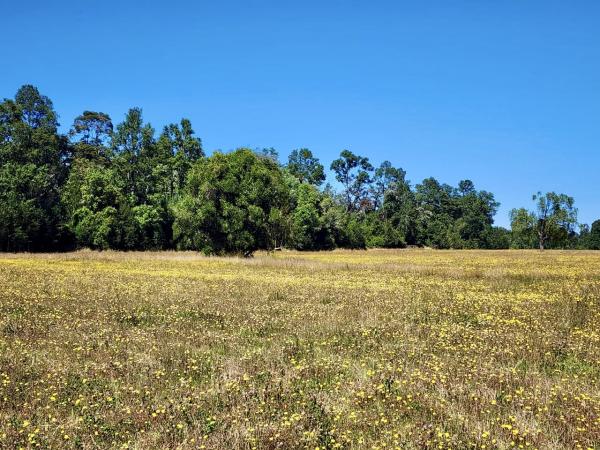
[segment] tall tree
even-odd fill
[[[511,248],[534,248],[537,242],[537,237],[535,231],[536,220],[534,215],[525,208],[515,208],[510,211],[509,215],[511,224]]]
[[[188,119],[182,118],[179,124],[170,124],[165,126],[157,142],[158,151],[160,158],[156,165],[163,165],[166,172],[164,176],[164,181],[168,181],[168,191],[170,196],[174,195],[180,192],[183,187],[187,174],[192,165],[199,159],[205,156],[200,138],[196,137],[190,121]]]
[[[69,226],[76,237],[79,246],[100,249],[132,249],[136,247],[137,236],[134,230],[135,226],[131,214],[130,198],[123,193],[124,189],[122,182],[111,169],[95,166],[90,166],[82,171],[79,178],[70,178],[65,192],[75,192],[72,199],[72,211]],[[70,187],[71,183],[77,183],[75,188]]]
[[[131,205],[133,227],[138,233],[138,242],[135,248],[163,248],[170,245],[171,241],[173,216],[169,204],[169,182],[172,153],[164,152],[165,148],[157,144],[154,138],[154,130],[149,123],[144,123],[141,109],[132,107],[127,114],[124,122],[118,125],[116,131],[113,135],[113,147],[117,154],[114,161],[114,165],[116,172],[123,183]],[[193,153],[199,151],[195,147],[200,143],[190,144],[186,138],[191,134],[191,127],[187,121],[183,130],[179,130],[182,150]]]
[[[600,250],[600,220],[597,220],[592,223],[588,239],[588,245],[589,249]]]
[[[574,199],[564,194],[557,194],[553,192],[549,192],[545,194],[539,192],[531,197],[536,203],[536,207],[535,218],[537,219],[536,228],[540,250],[544,250],[548,240],[553,239],[556,241],[565,240],[572,231],[577,222],[577,210],[574,206]]]
[[[383,201],[382,212],[380,216],[383,222],[388,222],[390,226],[384,228],[384,245],[391,247],[401,247],[407,244],[413,245],[417,244],[417,211],[415,194],[411,189],[409,183],[402,177],[388,186],[385,190]]]
[[[260,248],[273,248],[279,245],[283,238],[281,221],[287,212],[288,198],[289,193],[279,166],[268,157],[263,157],[248,149],[243,148],[227,154],[216,152],[206,160],[197,162],[191,169],[183,196],[175,205],[174,237],[178,248],[199,250],[211,254],[237,253],[249,254]]]
[[[472,248],[480,248],[486,246],[486,240],[490,233],[493,222],[493,218],[497,211],[499,204],[495,199],[493,194],[485,191],[476,191],[474,184],[471,180],[461,180],[459,184],[457,192],[456,202],[458,209],[458,216],[455,223],[455,228],[460,238],[464,243],[463,247]]]
[[[111,119],[107,114],[100,112],[85,111],[77,117],[76,117],[69,133],[73,146],[73,159],[85,159],[106,165],[111,157],[109,145],[113,130],[113,125]]]
[[[59,191],[67,172],[67,160],[69,156],[69,148],[66,138],[58,134],[57,129],[58,125],[52,102],[32,85],[25,85],[18,90],[14,100],[4,100],[0,105],[0,249],[6,251],[43,250],[56,248],[65,237],[64,231],[61,227],[62,216],[59,200]]]
[[[291,225],[289,245],[299,250],[316,250],[329,249],[334,246],[333,236],[323,213],[322,202],[323,194],[318,190],[316,186],[306,183],[301,183],[296,186],[292,193],[295,200],[295,204],[291,214]]]
[[[373,209],[380,209],[383,205],[385,196],[389,189],[397,187],[397,185],[405,183],[405,178],[406,172],[402,169],[393,167],[389,161],[384,161],[380,166],[380,167],[375,170],[371,190]]]
[[[536,204],[536,211],[528,211],[522,208],[511,210],[511,226],[516,237],[521,236],[533,235],[536,238],[538,249],[543,250],[549,246],[556,247],[564,245],[572,233],[577,221],[577,210],[574,206],[574,199],[568,195],[551,192],[544,194],[539,192],[531,197]]]
[[[357,155],[348,150],[343,150],[340,154],[340,158],[333,161],[330,168],[335,172],[336,180],[343,185],[347,211],[356,211],[362,209],[368,209],[366,203],[369,185],[371,181],[370,173],[374,170],[368,158]]]
[[[451,235],[454,220],[457,216],[457,207],[453,197],[454,191],[452,187],[446,184],[441,184],[436,178],[431,177],[426,179],[421,183],[416,186],[415,198],[417,213],[417,223],[418,243],[437,248],[446,248],[451,247],[456,240]]]
[[[113,125],[109,115],[101,112],[87,111],[87,110],[75,118],[73,125],[69,134],[73,138],[77,138],[79,142],[95,146],[106,145],[113,131]]]
[[[325,179],[324,167],[319,161],[319,159],[313,156],[312,152],[308,148],[294,149],[289,156],[287,167],[288,171],[302,183],[306,182],[319,187]]]
[[[38,89],[32,85],[23,85],[17,92],[15,96],[15,102],[19,107],[22,122],[31,130],[51,130],[55,131],[58,125],[56,114],[54,110],[52,101],[47,97],[39,93]]]
[[[155,154],[154,130],[149,123],[144,125],[141,108],[132,108],[127,113],[124,121],[118,125],[112,140],[112,145],[117,157],[115,163],[120,176],[124,178],[127,191],[136,198],[139,203],[145,202],[151,188],[149,177],[152,167],[149,161]]]

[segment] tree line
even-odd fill
[[[114,126],[110,117],[103,112],[85,111],[75,119],[68,133],[61,135],[52,101],[30,85],[21,86],[14,98],[0,102],[0,251],[63,251],[79,248],[133,250],[181,249],[201,251],[208,254],[249,254],[258,249],[292,248],[302,250],[349,248],[424,246],[439,248],[499,249],[506,248],[600,248],[600,221],[579,226],[573,198],[559,193],[535,194],[535,210],[522,208],[511,211],[511,230],[492,225],[499,204],[492,193],[477,189],[468,178],[454,187],[430,177],[412,187],[404,170],[386,161],[375,168],[368,158],[344,149],[329,167],[339,185],[338,191],[326,182],[325,167],[308,148],[293,149],[285,164],[280,163],[275,149],[239,149],[226,153],[217,151],[208,157],[187,118],[164,127],[158,136],[150,124],[144,122],[141,108],[130,108],[122,122]]]

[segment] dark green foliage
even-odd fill
[[[285,220],[289,193],[281,171],[277,164],[270,158],[258,155],[251,150],[242,148],[227,154],[216,152],[210,157],[195,164],[189,174],[184,194],[175,207],[174,237],[178,248],[198,250],[212,254],[236,253],[249,254],[260,248],[274,248],[282,244],[285,234]]]
[[[333,161],[330,167],[335,174],[336,180],[341,183],[344,189],[343,193],[347,211],[357,211],[361,209],[370,209],[371,205],[367,195],[369,186],[371,182],[370,174],[373,170],[373,166],[369,162],[368,158],[356,155],[348,150],[343,150],[340,154],[340,158]]]
[[[301,182],[306,182],[318,186],[322,184],[325,179],[324,166],[320,164],[319,159],[313,156],[312,152],[308,149],[304,148],[293,150],[289,156],[287,170]]]
[[[501,227],[491,227],[484,233],[484,244],[482,248],[493,249],[506,249],[510,248],[511,244],[511,233],[508,229]]]
[[[600,250],[600,220],[595,220],[592,224],[590,232],[588,244],[588,248],[595,250]]]
[[[150,124],[143,124],[141,108],[131,108],[127,114],[124,122],[118,125],[112,140],[113,149],[116,155],[113,163],[120,178],[124,180],[126,193],[132,195],[137,203],[145,203],[148,199],[148,195],[154,188],[150,175],[155,161],[159,157],[154,139],[154,130]]]
[[[455,228],[465,248],[485,248],[486,244],[493,222],[493,217],[497,210],[499,203],[495,201],[493,194],[485,191],[476,191],[473,184],[470,180],[464,180],[459,183],[458,195],[455,197],[459,216],[456,220]]]
[[[379,168],[375,170],[374,176],[372,181],[372,185],[370,189],[373,209],[378,209],[382,207],[387,193],[392,189],[398,189],[400,186],[407,185],[405,178],[406,172],[400,168],[394,168],[389,161],[384,161]]]
[[[600,220],[597,220],[592,223],[591,229],[588,225],[582,226],[583,230],[580,232],[581,238],[580,248],[586,248],[594,250],[600,250]]]
[[[535,225],[535,219],[531,213],[524,208],[512,209],[510,213],[512,238],[511,239],[511,247],[519,249],[530,248],[534,248],[536,244],[536,239],[534,227]]]
[[[69,134],[72,137],[78,138],[79,142],[96,147],[103,147],[113,132],[113,125],[111,119],[107,114],[100,112],[85,111],[74,120],[73,126]]]
[[[58,125],[52,103],[48,98],[40,94],[34,86],[26,85],[19,89],[14,100],[6,100],[0,104],[0,251],[25,251],[52,250],[64,245],[66,236],[60,224],[62,216],[59,201],[59,190],[67,172],[66,161],[69,153],[66,139],[58,135],[57,130]]]
[[[441,184],[433,178],[428,178],[417,186],[415,195],[416,207],[416,235],[421,244],[437,248],[487,248],[487,241],[490,234],[494,215],[499,205],[495,200],[493,194],[485,191],[476,191],[473,183],[469,180],[460,181],[458,188],[454,188],[446,184]]]
[[[135,232],[132,225],[130,205],[127,196],[122,193],[123,187],[116,176],[111,170],[105,168],[79,164],[73,171],[65,187],[63,199],[66,206],[71,212],[69,226],[80,246],[102,249],[126,249],[134,247],[135,239]]]
[[[307,184],[299,184],[293,189],[292,194],[295,200],[295,206],[292,211],[291,216],[291,226],[289,244],[292,247],[301,250],[314,250],[331,249],[336,245],[332,234],[331,225],[328,221],[322,204],[323,200],[323,194],[314,186]]]
[[[453,200],[452,195],[453,191],[452,187],[446,184],[440,184],[435,178],[428,178],[416,186],[415,200],[417,213],[416,222],[417,234],[419,237],[419,244],[437,248],[451,248],[458,240],[456,239],[453,220],[457,215],[457,206]]]
[[[541,250],[548,248],[562,248],[571,246],[574,235],[574,227],[577,222],[577,210],[574,206],[574,199],[564,194],[558,194],[551,192],[544,194],[539,192],[531,197],[536,203],[536,211],[528,211],[523,208],[511,210],[511,228],[515,237],[512,245],[517,248],[532,248],[536,246]]]
[[[164,193],[169,196],[177,196],[183,188],[187,174],[193,163],[205,156],[200,139],[195,137],[190,121],[187,119],[182,119],[179,125],[175,124],[171,124],[165,127],[157,143],[158,149],[155,160],[155,173]]]
[[[320,188],[326,177],[324,167],[308,148],[293,149],[285,166],[280,165],[274,148],[251,150],[243,148],[230,153],[217,152],[207,158],[188,118],[164,127],[157,139],[152,125],[144,122],[141,108],[130,108],[123,122],[114,126],[108,114],[89,110],[76,117],[67,136],[60,134],[52,102],[31,85],[24,85],[15,96],[0,103],[0,251],[50,251],[86,247],[97,249],[145,250],[174,248],[198,250],[211,254],[250,254],[257,249],[292,248],[300,250],[324,250],[338,247],[349,248],[424,246],[439,248],[581,248],[600,249],[600,221],[581,226],[576,234],[576,211],[572,197],[556,193],[535,194],[536,210],[516,209],[511,211],[511,230],[493,226],[493,218],[499,205],[491,192],[477,191],[472,180],[461,180],[456,188],[429,177],[412,189],[404,170],[384,161],[376,170],[366,158],[344,149],[330,167],[342,189],[338,195],[330,185]]]
[[[365,218],[355,213],[345,215],[340,225],[336,241],[339,247],[354,249],[362,249],[367,248],[368,225],[364,219]]]

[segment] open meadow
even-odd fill
[[[368,449],[475,448],[600,449],[600,252],[371,250],[304,253],[287,251],[246,258],[206,258],[194,253],[153,253],[83,252],[62,254],[0,255],[0,448],[265,449]]]

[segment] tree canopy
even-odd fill
[[[386,160],[375,168],[369,158],[346,149],[329,166],[336,185],[324,184],[327,177],[324,166],[308,147],[291,150],[286,164],[279,164],[279,154],[273,147],[255,150],[243,148],[207,156],[190,120],[184,118],[163,127],[158,136],[152,124],[145,122],[141,108],[131,108],[119,123],[103,112],[87,110],[76,116],[67,133],[61,133],[52,101],[30,85],[24,85],[15,96],[0,103],[0,251],[53,251],[80,248],[134,250],[178,248],[201,251],[210,254],[250,254],[257,249],[294,248],[300,250],[324,250],[338,247],[349,248],[425,246],[437,248],[581,248],[600,249],[600,219],[590,226],[578,223],[573,197],[552,192],[534,194],[534,209],[516,208],[510,212],[511,230],[493,225],[499,204],[492,193],[478,189],[470,179],[463,179],[455,187],[430,177],[412,185],[405,171]]]

